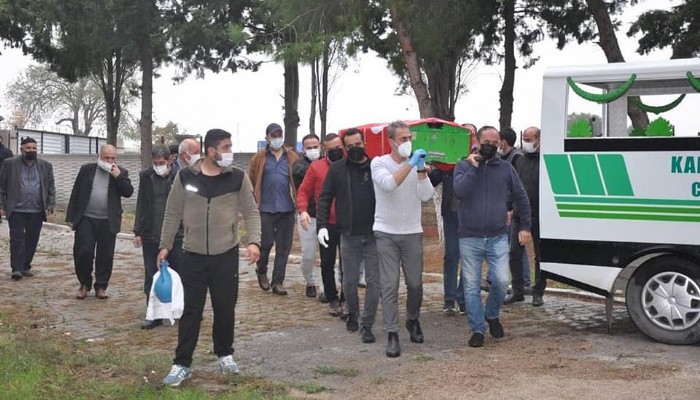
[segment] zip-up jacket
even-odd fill
[[[511,164],[498,158],[494,158],[485,162],[481,162],[478,169],[466,161],[461,162],[455,167],[453,186],[456,195],[460,200],[458,237],[492,237],[510,233],[506,220],[508,208],[507,204],[510,193],[517,208],[522,211],[520,215],[520,230],[530,230],[531,224],[531,218],[530,207],[525,190],[515,170]]]
[[[519,177],[527,194],[529,202],[533,220],[538,218],[539,214],[539,188],[540,152],[528,153],[519,158],[515,161],[514,166]],[[515,216],[519,217],[521,213],[517,206],[514,211]]]
[[[226,252],[239,244],[238,225],[239,211],[243,216],[249,244],[255,244],[259,246],[261,233],[260,218],[251,183],[245,172],[237,168],[226,167],[218,177],[211,193],[202,178],[201,166],[203,161],[201,160],[193,165],[180,170],[177,175],[168,198],[161,235],[160,248],[171,249],[181,221],[184,229],[183,250],[203,255],[216,255]]]
[[[265,169],[266,155],[270,151],[267,145],[266,147],[260,150],[250,161],[248,174],[251,181],[254,192],[254,198],[258,205],[258,207],[261,203],[263,173]],[[290,178],[289,181],[289,187],[291,198],[293,202],[296,200],[296,188],[294,184],[293,173],[293,164],[298,158],[297,152],[285,146],[283,148],[287,158]]]
[[[345,158],[332,163],[325,178],[322,190],[317,203],[317,229],[328,228],[331,224],[331,211],[333,202],[335,202],[335,226],[341,233],[350,236],[352,231],[353,209],[355,206],[352,201],[351,182],[349,167],[350,161]]]
[[[299,213],[304,212],[308,212],[311,217],[317,217],[317,211],[316,205],[318,203],[331,162],[326,157],[311,163],[301,184],[298,189],[297,198],[297,210]],[[334,225],[336,221],[335,202],[333,202],[330,211],[329,224]]]
[[[299,206],[300,196],[300,189],[312,161],[308,159],[304,154],[293,164],[293,178],[295,187],[297,191],[297,196],[296,203],[298,212],[306,211],[311,217],[316,218],[316,205],[318,194],[314,196],[312,192],[306,199],[306,203],[302,211]],[[322,186],[322,181],[321,182],[321,188]],[[325,172],[324,177],[325,179]]]

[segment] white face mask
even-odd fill
[[[316,148],[318,149],[310,149],[305,151],[306,156],[309,160],[314,161],[319,159],[320,157],[320,149]]]
[[[153,167],[154,170],[157,175],[162,177],[167,175],[169,173],[170,169],[170,168],[167,164],[165,165],[159,166],[154,164]]]
[[[270,140],[270,146],[273,150],[277,150],[281,148],[284,142],[284,139],[282,138],[275,138]]]
[[[218,153],[222,156],[221,160],[217,160],[217,164],[221,167],[223,168],[228,167],[232,164],[233,160],[233,153],[231,152],[229,153]]]
[[[196,163],[201,157],[200,154],[192,154],[188,153],[190,157],[190,159],[188,165],[192,165]]]
[[[412,149],[412,141],[408,141],[398,145],[397,150],[400,156],[404,158],[408,158],[410,156]]]
[[[536,150],[535,143],[533,142],[523,142],[522,144],[522,148],[523,152],[528,153],[534,153]]]
[[[113,165],[113,163],[110,163],[105,161],[100,158],[98,158],[97,163],[98,167],[109,173],[111,173]]]

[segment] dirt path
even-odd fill
[[[379,341],[373,344],[362,344],[358,334],[348,334],[343,323],[327,315],[325,304],[303,297],[303,280],[294,259],[288,269],[289,297],[277,297],[258,289],[252,267],[241,267],[242,278],[236,315],[236,356],[244,374],[286,383],[295,388],[312,385],[327,389],[312,396],[296,388],[292,395],[322,398],[430,398],[434,399],[471,398],[601,398],[609,399],[656,398],[692,398],[700,391],[700,368],[698,347],[672,347],[651,342],[634,330],[622,305],[615,307],[615,335],[605,334],[604,304],[594,301],[547,295],[545,307],[537,308],[524,304],[504,308],[502,317],[507,337],[497,341],[487,336],[485,348],[472,349],[467,346],[468,330],[464,316],[443,314],[441,310],[441,282],[433,277],[426,277],[422,323],[427,342],[419,345],[408,342],[407,332],[401,331],[402,356],[391,360],[384,356],[386,336],[381,329],[381,311],[374,332]],[[143,331],[138,328],[145,311],[144,295],[141,290],[143,272],[140,251],[133,248],[128,238],[118,239],[113,278],[108,289],[109,299],[101,302],[92,297],[80,302],[73,297],[78,287],[74,276],[71,254],[73,234],[63,229],[45,229],[35,263],[36,277],[15,282],[10,280],[7,264],[0,279],[0,311],[10,308],[24,312],[26,327],[68,336],[89,346],[113,346],[134,351],[153,353],[165,361],[161,371],[154,371],[153,382],[157,382],[168,369],[177,334],[176,326]],[[219,389],[211,347],[211,313],[207,306],[195,359],[194,379],[189,384]],[[0,251],[7,255],[7,223],[0,226]]]

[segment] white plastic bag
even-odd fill
[[[162,303],[155,294],[154,285],[151,287],[146,315],[146,320],[168,319],[173,325],[175,319],[179,319],[182,315],[184,310],[184,293],[182,283],[178,273],[172,269],[168,269],[172,280],[172,298],[170,303]],[[153,282],[156,283],[160,275],[160,271],[157,271],[153,278]]]

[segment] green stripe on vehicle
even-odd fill
[[[634,194],[623,156],[619,154],[599,154],[597,157],[603,177],[607,194],[613,196],[633,196]]]
[[[626,198],[614,197],[589,197],[559,196],[555,196],[555,201],[558,203],[588,203],[611,204],[634,204],[657,205],[689,206],[696,206],[700,207],[700,200],[685,200],[663,199]]]
[[[577,195],[578,193],[567,155],[545,155],[544,158],[545,164],[553,192],[557,195]]]
[[[559,213],[561,217],[595,219],[636,220],[659,221],[682,222],[700,222],[700,216],[675,215],[651,214],[635,214],[613,213],[589,212],[561,211]]]
[[[700,208],[674,207],[632,206],[634,205],[608,205],[586,204],[557,204],[558,210],[585,211],[598,211],[621,212],[630,212],[651,214],[658,213],[681,214],[700,214]]]
[[[569,156],[570,157],[580,194],[585,195],[605,195],[605,192],[595,155],[589,154],[578,154]]]

